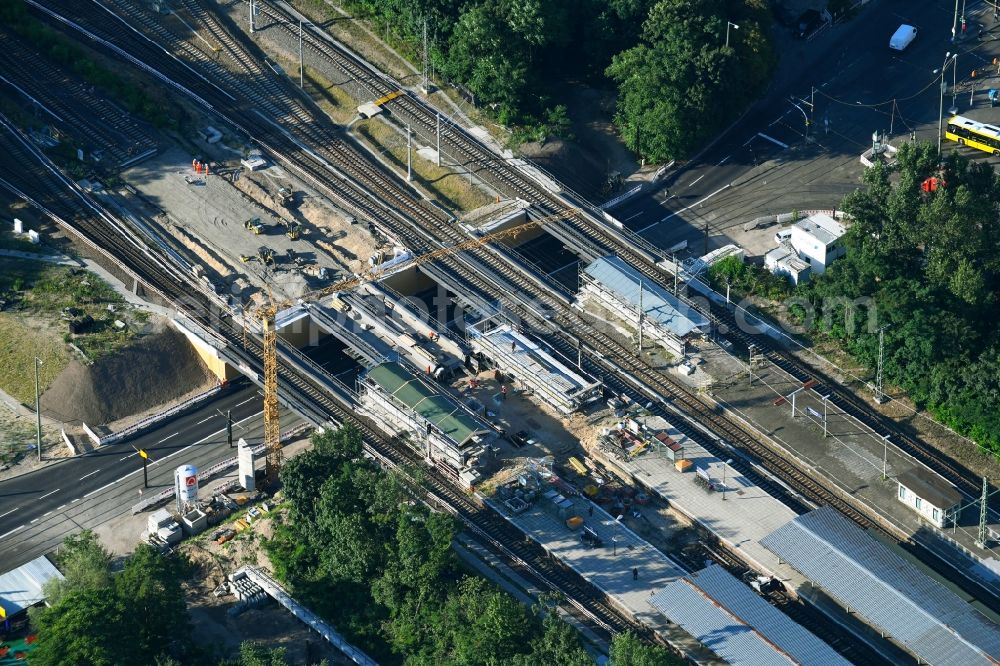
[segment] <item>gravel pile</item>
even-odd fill
[[[84,422],[91,426],[99,426],[171,401],[199,386],[211,381],[214,377],[182,334],[173,329],[167,329],[162,332],[147,336],[128,349],[88,366],[76,361],[71,362],[41,398],[43,413],[67,423]]]

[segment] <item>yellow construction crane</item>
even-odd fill
[[[263,334],[264,371],[264,419],[265,465],[266,485],[270,488],[277,486],[279,472],[282,460],[282,449],[280,439],[280,422],[278,400],[276,315],[278,310],[269,291],[269,303],[260,309]]]
[[[277,328],[275,320],[278,312],[296,303],[292,302],[276,302],[269,289],[267,303],[257,308],[257,315],[261,318],[263,333],[264,376],[264,439],[266,454],[266,484],[273,488],[277,481],[282,458],[279,417],[277,371]],[[340,281],[304,295],[300,300],[313,300],[357,287],[364,283],[380,279],[389,271],[417,266],[467,250],[483,246],[491,242],[515,237],[528,230],[575,215],[580,209],[569,208],[554,214],[538,218],[513,227],[494,232],[431,251],[395,265],[388,269],[375,266],[355,277]]]

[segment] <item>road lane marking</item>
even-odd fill
[[[40,500],[45,498],[59,491],[61,489],[56,489],[38,498]]]
[[[708,195],[699,201],[694,203],[679,210],[671,213],[659,221],[664,222],[669,219],[692,208],[701,204],[725,190],[731,187],[731,183],[720,188],[714,192]]]
[[[240,403],[239,403],[234,407],[239,407],[249,402],[253,401],[257,399],[256,395],[252,397],[247,399]]]
[[[31,519],[30,524],[36,524],[34,523],[38,522],[39,518],[36,518],[32,520]]]
[[[226,430],[220,430],[209,435],[195,443],[182,448],[167,456],[155,460],[148,464],[150,467],[160,462],[176,455],[204,442],[225,431]],[[141,473],[139,468],[99,488],[85,494],[80,498],[73,500],[75,502],[106,489],[116,484],[133,475]],[[264,412],[260,411],[236,422],[236,424],[241,424],[244,422],[261,416]]]
[[[156,443],[162,443],[166,441],[171,438],[180,434],[179,432],[176,432],[162,439],[158,442]]]
[[[67,505],[68,504],[64,504],[58,507],[57,507],[56,511],[58,511],[64,509]]]
[[[52,511],[51,510],[42,515],[44,516],[42,517],[46,517],[52,514],[54,512]]]
[[[212,415],[202,420],[197,422],[198,425],[202,424],[212,419],[216,415]]]
[[[784,149],[786,149],[790,146],[768,135],[758,131],[757,135],[764,139],[773,143]]]
[[[2,518],[18,510],[19,508],[20,507],[15,507],[15,508],[3,514],[0,514],[0,518]]]
[[[85,475],[79,478],[79,480],[83,480],[99,472],[100,470],[101,469],[97,469],[92,472]]]
[[[119,459],[119,462],[124,461],[138,454],[136,453],[131,453],[133,454],[129,454]]]
[[[730,159],[731,156],[726,155],[728,156],[725,157],[716,164],[716,166],[720,166]]]
[[[25,528],[26,526],[27,525],[22,525],[18,527],[11,530],[3,535],[0,535],[0,541],[20,530]]]
[[[84,498],[94,494],[103,490],[115,484],[118,480],[109,483],[99,488],[88,493],[83,496]],[[136,470],[137,473],[140,470]],[[124,478],[126,477],[121,477]]]
[[[636,230],[635,234],[641,234],[651,228],[656,226],[661,223],[659,222],[661,221],[656,221],[642,228],[643,229]]]
[[[69,503],[74,503],[79,501],[83,498],[77,498],[73,500]]]
[[[703,178],[704,178],[705,174],[703,174],[690,183],[687,187],[689,188],[694,185],[698,182]]]
[[[643,214],[643,211],[640,211],[625,219],[626,222],[630,220]]]

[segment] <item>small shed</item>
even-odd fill
[[[45,556],[41,556],[13,570],[0,575],[0,605],[4,612],[4,617],[9,619],[35,605],[44,601],[43,586],[52,579],[63,579],[62,575]]]
[[[913,468],[897,477],[898,486],[897,499],[911,508],[937,527],[941,528],[952,519],[961,502],[961,496],[954,487],[939,476],[921,468]]]

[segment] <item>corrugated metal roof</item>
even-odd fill
[[[657,322],[678,337],[683,337],[709,324],[708,319],[703,315],[685,304],[634,269],[617,256],[598,258],[586,267],[585,272],[613,292],[632,307],[638,309],[639,305],[640,281],[642,286],[642,306],[646,316]]]
[[[451,401],[433,389],[396,362],[385,362],[368,370],[368,376],[384,390],[432,424],[459,446],[463,446],[473,434],[490,432],[460,405]]]
[[[62,575],[46,557],[42,556],[27,563],[16,569],[0,575],[0,602],[9,617],[44,600],[42,589],[45,583],[54,578],[63,579]]]
[[[791,521],[761,540],[762,544],[825,590],[833,597],[882,631],[923,661],[937,665],[971,666],[1000,660],[1000,628],[940,583],[924,574],[913,565],[830,507],[822,507]]]
[[[773,607],[721,567],[713,564],[700,571],[670,583],[651,599],[651,604],[673,622],[677,624],[730,664],[760,666],[787,666],[791,664],[846,666],[851,664],[810,632]]]

